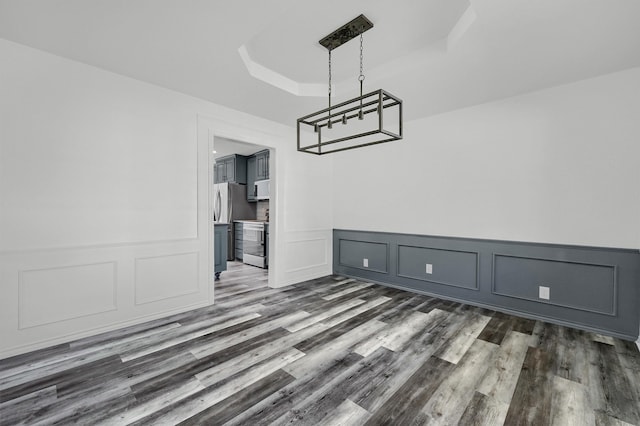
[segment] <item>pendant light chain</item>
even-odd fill
[[[328,86],[328,107],[329,117],[328,121],[327,126],[330,130],[332,127],[332,121],[330,117],[331,113],[331,105],[332,83],[332,67],[331,69],[332,64],[331,57],[332,51],[333,50],[329,49],[328,54],[328,69],[329,73]]]
[[[329,96],[331,96],[332,90],[331,86],[332,82],[332,68],[331,70],[332,65],[331,54],[331,50],[329,50],[328,53],[328,92]]]
[[[364,120],[364,114],[362,108],[363,83],[365,77],[363,71],[363,37],[364,27],[360,33],[360,74],[358,78],[360,85],[360,108],[358,114],[358,120]]]
[[[362,81],[363,81],[365,77],[363,71],[363,34],[361,31],[360,36],[360,74],[358,78],[358,79],[361,83],[361,87],[362,85]],[[361,94],[362,96],[362,92],[361,90]]]

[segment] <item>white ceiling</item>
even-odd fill
[[[640,1],[634,0],[273,0],[0,0],[0,37],[293,126],[296,118],[326,106],[325,97],[300,96],[279,87],[311,84],[322,89],[327,79],[327,52],[317,41],[362,12],[375,24],[364,36],[365,90],[383,88],[404,100],[404,115],[408,120],[634,67],[640,66]],[[336,101],[347,100],[356,93],[358,69],[358,41],[351,41],[333,52],[333,65]],[[253,77],[240,54],[243,48],[253,64]],[[310,94],[301,89],[298,94]]]

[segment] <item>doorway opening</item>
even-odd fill
[[[213,275],[210,279],[211,285],[211,303],[217,286],[242,284],[244,276],[250,282],[262,281],[268,286],[269,274],[269,265],[274,256],[270,249],[269,224],[274,220],[275,191],[271,191],[270,183],[276,172],[272,169],[274,150],[266,146],[214,135],[210,137],[211,151],[209,169],[209,219],[212,223],[210,238],[213,249]]]

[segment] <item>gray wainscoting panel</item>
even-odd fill
[[[339,256],[339,262],[342,266],[381,273],[388,273],[388,268],[389,248],[387,243],[382,243],[342,239],[339,243],[338,258]],[[365,266],[365,259],[368,264],[368,266]]]
[[[640,250],[561,245],[378,232],[347,230],[334,230],[334,251],[333,268],[335,274],[359,278],[421,293],[517,314],[523,316],[634,340],[638,338],[640,322]],[[540,285],[550,288],[550,300],[538,298]],[[432,274],[426,274],[426,263],[433,264]],[[363,257],[369,260],[369,268],[363,267]]]
[[[479,256],[477,252],[469,252],[461,251],[398,245],[398,265],[397,276],[445,285],[478,290],[478,262]],[[431,265],[431,273],[427,273],[427,264]]]
[[[591,264],[500,255],[496,253],[493,264],[493,293],[513,297],[539,302],[610,315],[615,315],[617,306],[616,295],[616,266]],[[539,286],[549,287],[550,293],[550,300],[539,299]]]

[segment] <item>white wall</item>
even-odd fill
[[[406,123],[404,141],[337,154],[334,158],[334,228],[524,241],[630,248],[640,249],[640,67],[621,72]]]
[[[0,358],[103,331],[208,304],[212,301],[208,270],[210,262],[208,208],[208,172],[213,134],[273,147],[275,201],[271,205],[273,263],[270,270],[270,286],[280,286],[331,273],[331,195],[331,161],[296,153],[294,129],[0,39]]]

